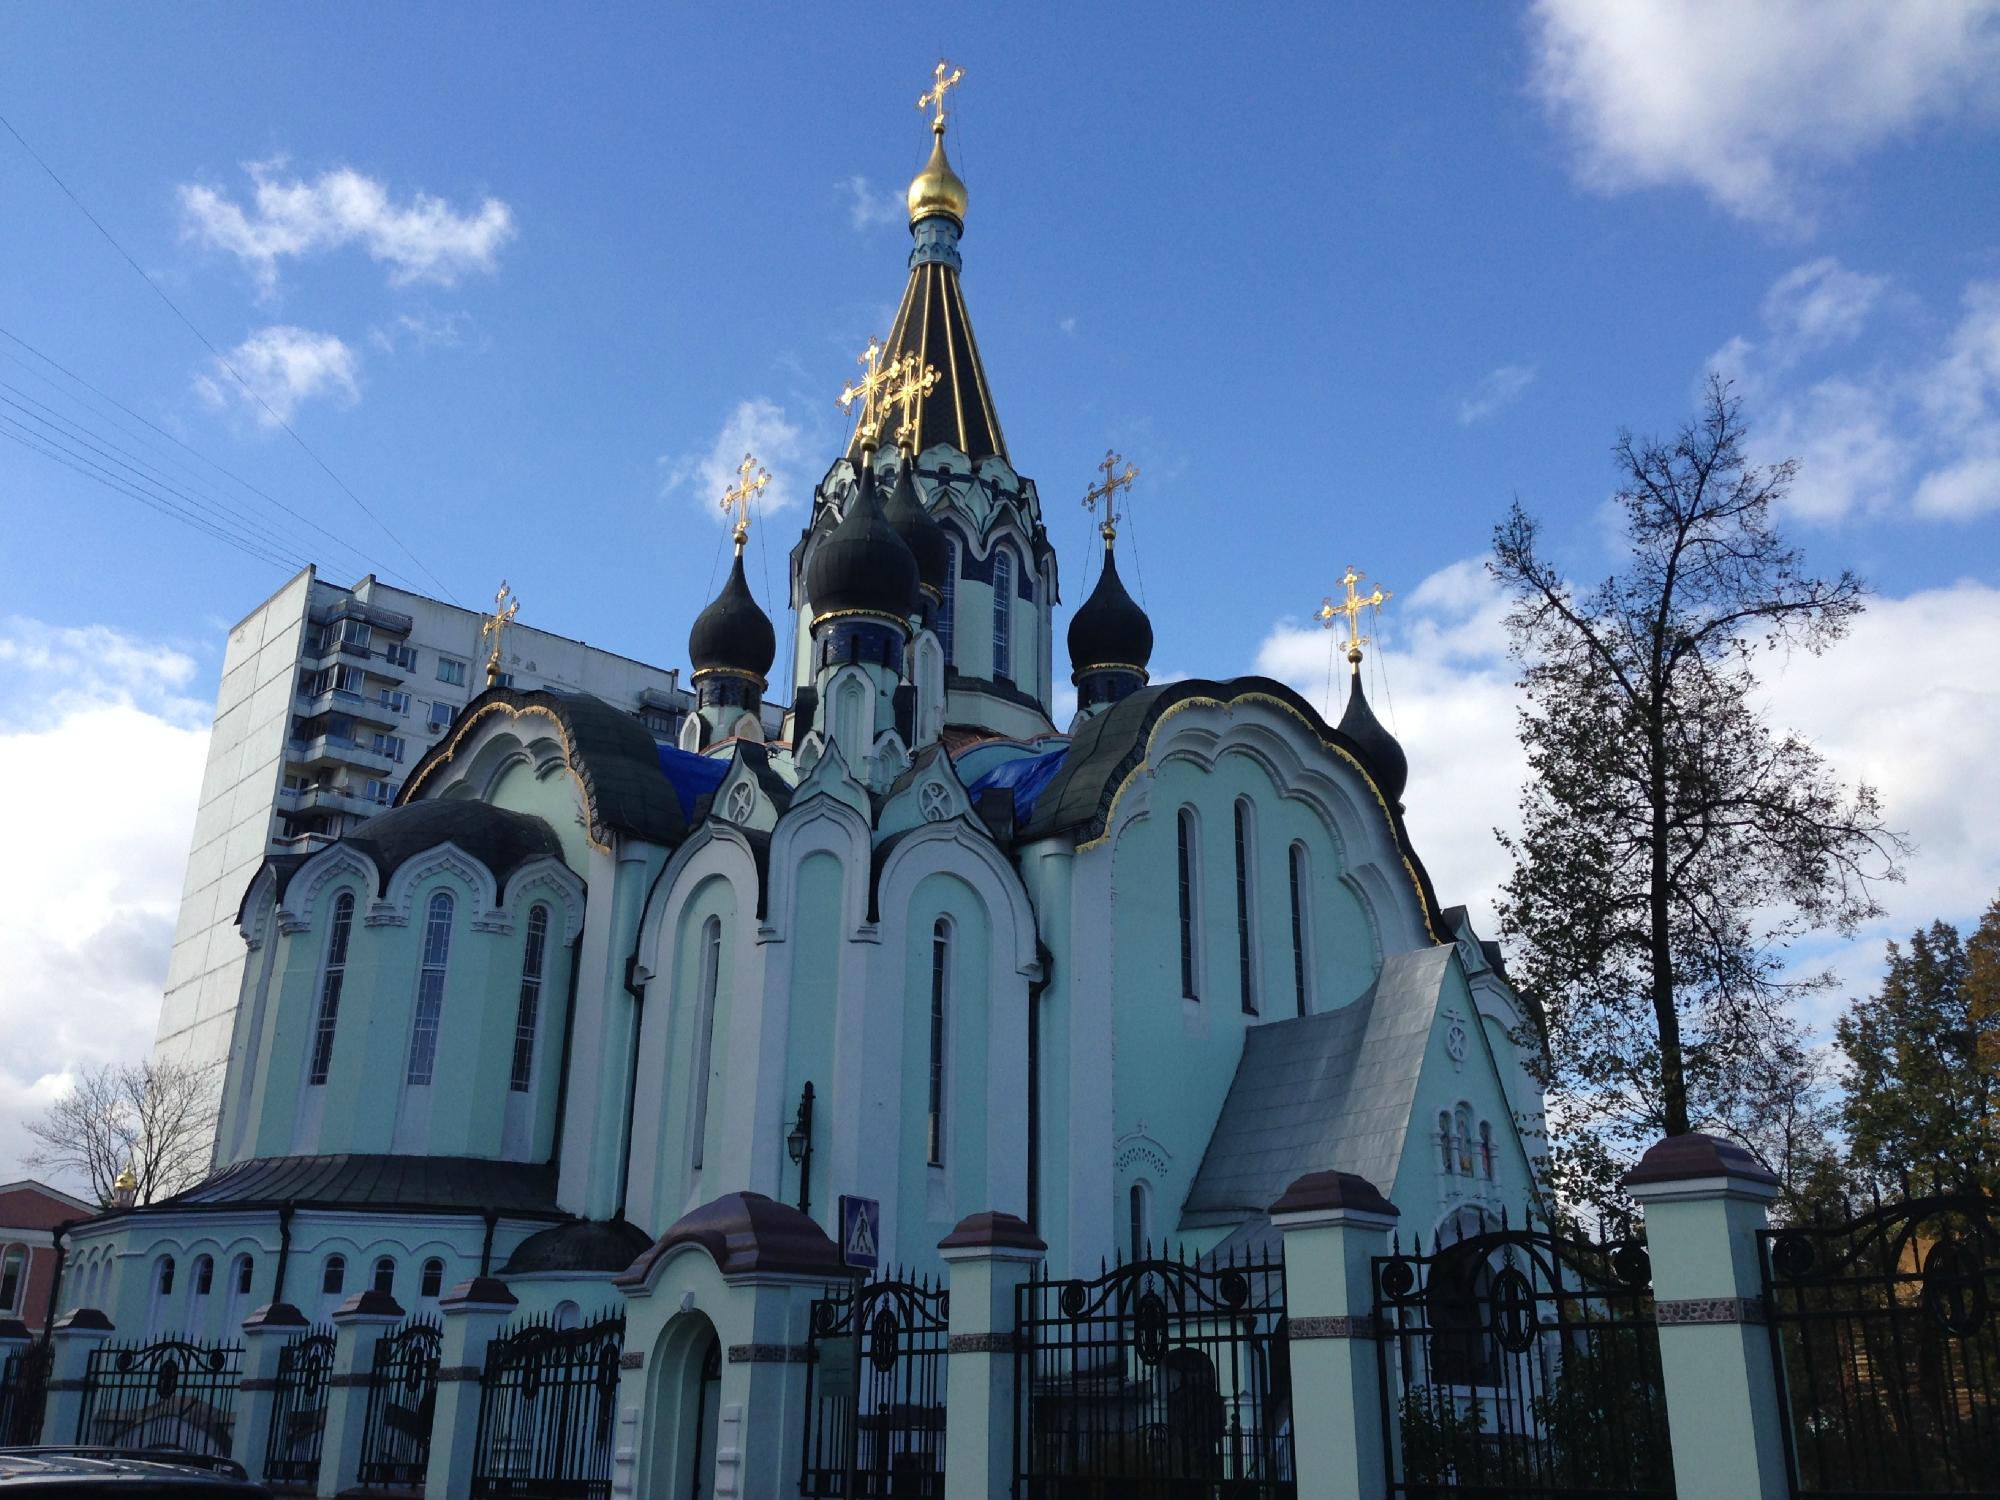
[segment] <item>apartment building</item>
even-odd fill
[[[484,615],[366,577],[350,588],[328,582],[309,566],[230,631],[156,1043],[157,1056],[215,1065],[227,1059],[246,950],[234,926],[238,902],[267,852],[311,852],[393,802],[403,775],[483,687],[490,642],[481,636]],[[679,674],[535,628],[510,623],[505,630],[501,681],[511,686],[578,689],[628,709],[663,743],[671,743],[695,701]],[[764,710],[772,735],[780,728],[782,707]]]

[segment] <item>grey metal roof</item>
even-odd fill
[[[565,1217],[555,1203],[555,1171],[549,1164],[407,1155],[342,1153],[252,1159],[236,1163],[193,1187],[151,1206],[157,1210],[233,1208],[291,1203],[302,1206],[459,1212],[491,1211],[525,1217]]]
[[[1236,1223],[1264,1212],[1296,1177],[1314,1170],[1354,1172],[1388,1195],[1402,1157],[1418,1080],[1452,949],[1449,944],[1388,956],[1374,986],[1353,1004],[1330,1012],[1253,1027],[1248,1031],[1236,1074],[1183,1208],[1181,1229]]]

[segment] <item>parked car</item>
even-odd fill
[[[164,1449],[126,1450],[86,1446],[0,1448],[0,1495],[8,1500],[28,1496],[161,1496],[182,1500],[269,1500],[269,1490],[250,1481],[243,1466],[231,1460]]]

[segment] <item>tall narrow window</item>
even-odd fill
[[[323,1265],[322,1278],[322,1295],[331,1296],[341,1294],[344,1288],[345,1260],[342,1255],[335,1254],[327,1257]]]
[[[422,1265],[420,1277],[419,1296],[423,1299],[436,1299],[441,1293],[444,1265],[442,1259],[434,1257],[426,1260]]]
[[[427,1086],[432,1082],[449,950],[454,903],[449,892],[439,891],[432,895],[428,907],[413,1029],[406,1080],[409,1085]]]
[[[1251,861],[1254,853],[1250,810],[1247,802],[1240,800],[1234,804],[1234,830],[1235,879],[1239,958],[1240,1003],[1244,1013],[1254,1015],[1259,1011],[1256,987],[1251,880]]]
[[[943,1139],[946,1063],[946,1011],[951,955],[950,951],[951,929],[948,921],[941,916],[934,925],[931,947],[927,1158],[930,1165],[943,1166]]]
[[[1149,1237],[1147,1191],[1143,1183],[1133,1182],[1128,1191],[1128,1260],[1135,1262],[1143,1258],[1149,1250]]]
[[[953,662],[954,654],[956,578],[959,570],[959,544],[954,537],[949,543],[949,564],[943,580],[940,606],[937,617],[937,633],[947,666]]]
[[[693,1117],[691,1123],[691,1166],[698,1169],[703,1165],[712,1053],[714,1015],[719,979],[721,928],[719,918],[712,915],[703,924],[699,956],[699,973],[693,1059]]]
[[[195,1296],[205,1297],[211,1294],[213,1288],[214,1272],[214,1259],[205,1255],[198,1258],[195,1264]]]
[[[1459,1175],[1470,1177],[1474,1175],[1474,1162],[1471,1112],[1468,1105],[1460,1104],[1455,1112],[1455,1140],[1457,1159],[1457,1170]]]
[[[1490,1122],[1482,1120],[1479,1126],[1479,1148],[1482,1176],[1490,1182],[1496,1178],[1496,1156],[1493,1129]]]
[[[392,1294],[395,1271],[395,1261],[389,1257],[381,1257],[374,1263],[372,1281],[372,1290],[385,1295]]]
[[[327,1080],[343,984],[355,900],[352,892],[342,891],[333,903],[326,958],[308,1077],[309,1085],[323,1085]]]
[[[1290,915],[1296,1013],[1303,1018],[1308,1012],[1308,974],[1305,905],[1305,894],[1310,884],[1305,845],[1294,842],[1289,853]]]
[[[6,1250],[4,1259],[0,1261],[0,1313],[12,1314],[19,1310],[25,1277],[26,1250],[22,1247],[14,1245]]]
[[[1011,623],[1013,584],[1013,567],[1011,554],[1003,545],[994,552],[992,577],[993,597],[993,673],[996,678],[1011,678]]]
[[[1183,807],[1178,814],[1178,890],[1180,962],[1183,996],[1190,999],[1199,999],[1196,979],[1195,904],[1198,861],[1193,810]]]
[[[1454,1169],[1455,1159],[1452,1138],[1451,1116],[1448,1111],[1440,1111],[1437,1118],[1438,1132],[1441,1154],[1441,1166],[1444,1171],[1450,1172]]]
[[[549,912],[547,907],[539,904],[531,908],[528,919],[509,1089],[525,1092],[530,1084],[537,1031],[540,993],[542,988]]]

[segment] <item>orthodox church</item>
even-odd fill
[[[744,466],[734,565],[687,641],[698,704],[677,745],[661,745],[629,714],[587,695],[489,686],[411,771],[395,808],[314,854],[271,856],[242,895],[238,923],[249,953],[210,1177],[173,1199],[100,1216],[72,1230],[61,1306],[102,1308],[123,1336],[224,1335],[257,1306],[288,1301],[316,1317],[369,1289],[419,1311],[474,1275],[499,1277],[530,1311],[592,1317],[623,1295],[617,1279],[677,1222],[731,1194],[755,1194],[802,1211],[841,1241],[845,1198],[884,1262],[930,1272],[954,1223],[989,1209],[1027,1220],[1057,1274],[1169,1244],[1195,1254],[1275,1242],[1265,1210],[1303,1172],[1358,1172],[1396,1202],[1406,1232],[1476,1224],[1534,1193],[1536,1018],[1458,908],[1442,905],[1404,827],[1405,754],[1371,711],[1357,670],[1337,726],[1283,684],[1258,677],[1150,682],[1156,627],[1120,581],[1119,500],[1135,476],[1108,458],[1098,486],[1102,565],[1063,642],[1077,709],[1053,720],[1060,572],[1036,483],[1014,467],[960,281],[969,193],[947,158],[941,100],[928,161],[909,187],[909,275],[893,325],[844,396],[858,415],[850,447],[831,459],[789,563],[797,635],[782,646],[791,704],[780,739],[761,726],[782,643],[742,564],[755,463]]]

